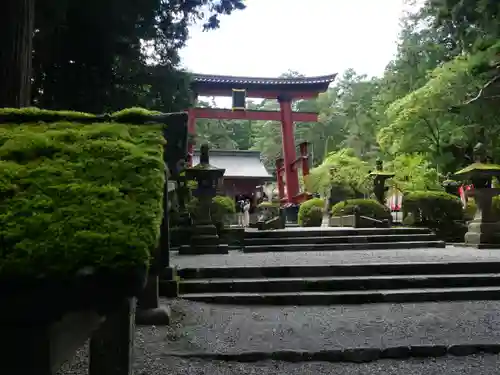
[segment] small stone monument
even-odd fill
[[[258,205],[259,214],[257,224],[257,230],[285,229],[285,223],[280,214],[280,209],[279,204],[265,201]]]
[[[385,185],[385,181],[390,178],[394,177],[395,173],[383,171],[383,164],[382,160],[378,159],[376,161],[376,170],[370,173],[369,175],[374,177],[373,182],[373,192],[378,202],[385,206],[385,193],[386,189]]]
[[[471,181],[473,185],[473,189],[468,194],[473,196],[477,205],[477,210],[474,219],[469,223],[467,232],[465,235],[465,241],[466,245],[480,248],[500,248],[500,224],[497,220],[492,211],[492,203],[493,197],[500,194],[500,188],[492,188],[492,178],[500,176],[500,165],[490,164],[487,161],[485,148],[482,143],[478,143],[474,149],[474,163],[467,167],[457,172],[455,176],[462,179]]]
[[[442,185],[445,190],[445,192],[452,195],[459,196],[458,187],[459,189],[460,183],[456,181],[451,178],[451,174],[448,174],[445,181],[443,181]]]
[[[198,204],[196,212],[193,216],[193,222],[191,228],[191,237],[190,244],[179,247],[179,254],[228,254],[228,245],[220,244],[219,236],[211,217],[212,200],[216,195],[216,190],[220,180],[225,173],[225,169],[221,169],[209,164],[209,146],[205,144],[200,147],[200,160],[199,164],[191,168],[186,169],[186,176],[187,180],[194,180],[198,184],[194,194],[198,200]]]

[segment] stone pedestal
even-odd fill
[[[190,245],[182,245],[179,250],[179,254],[184,255],[207,254],[228,254],[229,246],[226,244],[220,244],[220,240],[215,225],[210,222],[201,224],[195,223],[192,228]]]
[[[496,188],[483,188],[481,189],[474,189],[474,196],[477,206],[477,211],[473,220],[469,223],[467,232],[465,236],[465,243],[467,246],[471,246],[479,248],[496,248],[500,249],[500,224],[493,215],[492,210],[492,201],[493,197],[500,194],[500,189]]]
[[[158,275],[150,275],[148,278],[147,285],[140,296],[137,304],[136,317],[136,325],[169,325],[171,313],[169,307],[164,305],[161,305],[159,301],[159,279]]]

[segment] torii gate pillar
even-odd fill
[[[286,198],[287,202],[293,202],[295,198],[299,193],[300,189],[298,175],[295,166],[296,156],[294,130],[294,124],[292,114],[292,98],[286,95],[279,95],[278,100],[280,105],[281,123],[282,138],[283,158],[284,163],[283,163],[286,186]]]
[[[195,97],[202,96],[233,96],[233,109],[228,109],[192,107],[187,110],[189,116],[188,129],[191,136],[195,134],[195,119],[220,119],[231,120],[242,119],[247,120],[281,122],[283,161],[277,162],[278,186],[282,203],[299,203],[304,198],[304,194],[300,194],[298,166],[302,165],[303,175],[308,173],[307,147],[305,143],[301,145],[301,155],[298,159],[296,155],[294,132],[294,122],[318,122],[318,112],[292,112],[292,100],[308,100],[317,98],[318,94],[327,90],[330,83],[334,81],[336,74],[314,77],[267,78],[249,77],[238,77],[202,74],[194,74],[190,86]],[[245,98],[279,99],[280,111],[250,110],[245,108]],[[192,145],[188,145],[188,164],[192,164]],[[282,175],[284,175],[286,186],[283,186]],[[286,198],[281,194],[286,193]]]

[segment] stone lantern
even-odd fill
[[[373,192],[378,202],[385,206],[385,193],[386,189],[385,184],[386,180],[391,178],[395,176],[395,173],[383,171],[383,164],[382,160],[378,159],[376,161],[376,170],[369,173],[369,175],[374,177],[373,182]]]
[[[200,151],[200,160],[199,164],[193,167],[186,169],[186,179],[195,181],[197,184],[194,194],[198,201],[197,209],[193,217],[193,222],[191,228],[191,236],[190,245],[184,245],[180,247],[179,254],[228,254],[228,245],[224,245],[220,244],[219,237],[211,216],[212,200],[216,196],[217,188],[226,170],[214,166],[209,163],[209,148],[206,144],[201,146]]]
[[[465,244],[479,248],[500,248],[500,224],[497,220],[492,211],[492,203],[493,197],[500,194],[500,188],[492,188],[492,178],[500,176],[500,165],[491,164],[487,163],[485,148],[482,143],[478,143],[474,149],[474,163],[467,167],[457,172],[455,176],[462,179],[471,181],[473,185],[473,189],[468,194],[473,196],[477,206],[477,210],[474,219],[469,223],[467,232],[465,236]]]

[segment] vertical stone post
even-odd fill
[[[106,319],[99,329],[93,334],[90,344],[90,352],[89,375],[132,375],[133,371],[132,367],[135,326],[135,318],[136,298],[124,299],[120,305],[106,316]]]
[[[193,138],[196,136],[196,115],[195,108],[190,108],[188,111],[188,134],[189,138]],[[192,167],[192,162],[194,143],[192,139],[188,140],[188,148],[187,152],[188,156],[188,167]]]
[[[277,185],[278,189],[279,201],[285,197],[283,179],[283,169],[284,163],[282,158],[278,158],[276,161],[276,173]]]

